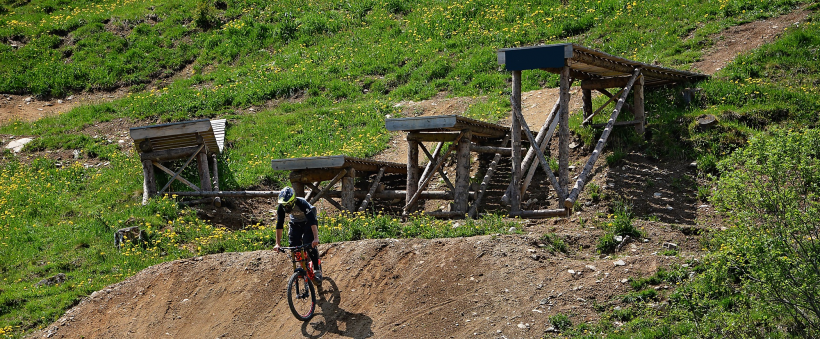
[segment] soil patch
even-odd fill
[[[752,22],[728,28],[712,38],[714,45],[704,56],[702,60],[693,64],[694,68],[710,75],[717,72],[741,54],[758,48],[767,43],[772,42],[790,27],[798,25],[807,19],[811,11],[805,9],[801,9],[791,13],[772,18]]]

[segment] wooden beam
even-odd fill
[[[208,197],[225,197],[248,198],[267,198],[278,197],[280,191],[196,191],[190,192],[168,192],[167,195],[187,196]]]
[[[618,121],[613,124],[615,126],[636,125],[636,127],[641,124],[641,121],[637,120],[632,120],[630,121]],[[608,123],[600,123],[591,125],[593,127],[604,127],[608,125]]]
[[[536,150],[536,155],[542,167],[546,173],[551,183],[560,197],[565,195],[566,193],[563,188],[555,178],[543,153],[540,148]],[[521,112],[515,112],[513,113],[517,113],[517,118],[522,121],[521,125],[525,133],[531,144],[536,144],[533,136],[527,125]],[[514,189],[513,192],[519,195],[520,198],[520,193],[518,189]],[[561,122],[559,119],[559,126]]]
[[[142,161],[149,160],[163,162],[161,161],[166,161],[179,159],[184,158],[191,155],[191,154],[196,153],[199,148],[198,146],[191,146],[189,147],[179,148],[164,150],[157,151],[145,153],[140,153],[140,158]]]
[[[454,192],[454,206],[455,210],[463,214],[467,212],[468,208],[468,195],[470,183],[471,154],[470,150],[472,135],[471,129],[466,129],[461,131],[463,136],[457,144],[457,149],[456,176],[456,180]]]
[[[444,163],[443,159],[445,159],[453,149],[452,145],[448,147],[443,156],[437,159],[436,163],[431,171],[426,178],[423,179],[421,184],[418,185],[416,190],[407,202],[403,209],[403,216],[407,217],[412,210],[416,203],[420,197],[420,193],[425,190],[430,181],[432,177],[432,172],[435,172]],[[410,196],[409,184],[408,186],[408,196]],[[456,144],[460,139],[460,138],[456,140]]]
[[[479,187],[478,192],[476,192],[476,197],[473,203],[468,212],[468,215],[472,218],[476,218],[478,209],[496,168],[501,159],[502,154],[498,151],[494,156],[487,170],[480,186]],[[509,142],[510,137],[509,133],[503,140],[501,145],[504,146]]]
[[[622,88],[626,85],[630,78],[629,75],[625,77],[616,77],[600,79],[588,80],[584,80],[581,84],[582,90],[596,90],[612,88]]]
[[[610,133],[612,130],[619,113],[632,87],[636,80],[641,74],[641,69],[635,69],[632,77],[625,88],[614,109],[606,128],[604,130],[593,152],[587,162],[582,172],[580,173],[572,190],[564,201],[564,206],[567,208],[571,208],[584,186],[588,177],[604,146]]]
[[[337,183],[344,177],[348,174],[348,170],[343,169],[338,172],[336,176],[323,188],[319,192],[308,201],[312,204],[316,203],[321,197],[325,194]]]
[[[433,164],[433,159],[439,156],[440,153],[444,144],[443,142],[438,142],[436,148],[433,153],[431,158],[428,158],[431,160],[426,164],[425,168],[420,177],[422,178],[426,176],[432,168]]]
[[[522,145],[521,134],[521,129],[522,125],[526,126],[526,122],[520,119],[522,102],[521,95],[521,71],[512,71],[512,89],[510,98],[511,104],[511,128],[512,152],[511,156],[512,160],[512,171],[511,186],[515,188],[519,187],[519,183],[521,178],[521,149]],[[517,189],[513,189],[508,196],[510,206],[512,211],[516,212],[520,210],[520,195]]]
[[[144,180],[143,187],[143,199],[142,204],[144,205],[148,204],[149,200],[157,194],[156,180],[152,160],[143,160],[142,163]]]
[[[543,152],[545,151],[557,127],[558,123],[558,118],[556,113],[556,115],[550,125],[545,137],[541,142],[539,149]],[[521,186],[521,193],[522,199],[532,180],[537,169],[539,164],[533,162],[530,166]]]
[[[471,151],[474,152],[479,153],[500,154],[504,156],[511,156],[512,152],[512,148],[510,147],[485,146],[473,143],[471,146]]]
[[[552,136],[548,135],[547,131],[553,124],[558,115],[558,112],[560,108],[560,97],[555,103],[548,116],[535,139],[539,146],[545,138],[547,139]],[[536,157],[535,153],[535,149],[538,145],[530,145],[528,150],[525,156],[521,167],[522,171],[530,167],[533,161]]]
[[[595,111],[590,116],[586,117],[582,123],[582,125],[587,125],[593,118],[595,116],[612,102],[615,100],[616,96],[610,95],[608,101],[606,102]],[[617,96],[620,96],[623,91],[624,90],[620,90],[617,94]]]
[[[409,132],[406,138],[408,141],[429,142],[452,142],[459,138],[459,133],[448,133],[450,132],[442,133],[433,133],[413,132]]]
[[[547,209],[545,210],[528,210],[515,212],[510,212],[510,217],[531,218],[539,218],[554,217],[567,216],[569,213],[567,209]]]
[[[338,209],[338,210],[343,211],[345,210],[345,208],[339,204],[339,203],[327,196],[324,196],[323,199]]]
[[[216,153],[212,153],[210,158],[212,162],[211,170],[212,168],[213,186],[213,191],[220,191],[219,184],[218,161],[218,156]],[[221,197],[215,197],[213,202],[216,207],[221,207]]]
[[[347,173],[342,179],[342,198],[341,196],[342,205],[346,211],[354,212],[356,210],[355,197],[352,192],[355,190],[355,174],[356,170],[352,167],[347,168]]]
[[[619,97],[621,92],[620,91],[616,94],[614,95],[611,93],[606,89],[601,89],[597,91],[614,100],[615,100]],[[628,103],[624,103],[622,110],[626,110],[630,112],[632,112],[632,106]]]
[[[405,213],[409,212],[413,212],[413,210],[409,210],[410,202],[415,198],[417,193],[419,190],[419,171],[418,162],[419,142],[414,140],[408,140],[408,155],[407,166],[406,195],[405,202],[406,206],[404,208]],[[429,172],[425,170],[425,174]],[[437,165],[435,164],[431,166]]]
[[[202,190],[200,188],[189,181],[182,177],[178,177],[177,179],[185,184],[189,187],[195,190],[200,191]],[[168,174],[173,176],[175,173],[169,169],[158,162],[153,162],[154,167],[155,166],[164,172]]]
[[[315,196],[322,190],[318,188],[320,182],[312,183],[307,182],[302,184],[311,190],[304,198],[306,200],[310,202],[313,198]]]
[[[441,177],[445,182],[449,189],[454,191],[455,189],[453,184],[446,175],[440,167],[437,172],[438,172]],[[426,147],[425,147],[423,143],[419,143],[419,146],[426,156],[430,162],[428,165],[434,161],[434,156],[430,154]],[[427,174],[429,173],[424,173]]]
[[[587,89],[582,89],[583,112],[583,114],[584,120],[593,114],[592,97],[592,91]]]
[[[633,105],[634,107],[633,111],[634,119],[640,123],[635,125],[635,129],[638,134],[642,136],[644,135],[645,127],[645,118],[644,95],[644,77],[641,75],[634,85],[633,91]]]
[[[565,191],[569,180],[568,176],[569,156],[569,146],[570,140],[569,123],[570,77],[569,73],[570,67],[565,65],[560,76],[559,96],[560,100],[559,125],[558,129],[559,133],[559,157],[558,161],[559,165],[559,177],[556,187],[556,191],[560,201],[564,199],[566,195]],[[544,169],[550,177],[553,173],[546,163]]]
[[[291,177],[291,185],[294,190],[295,196],[304,198],[305,196],[304,183],[302,182],[294,181]],[[290,173],[293,174],[293,173],[294,172]]]
[[[384,173],[385,169],[386,168],[382,167],[372,183],[367,195],[363,200],[360,207],[359,207],[358,211],[361,212],[365,211],[375,192],[379,185],[381,179]]]

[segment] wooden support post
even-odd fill
[[[564,196],[566,193],[564,188],[558,184],[558,182],[554,176],[545,157],[543,153],[540,148],[536,150],[536,155],[538,158],[539,162],[546,173],[548,178],[553,186],[557,192],[559,196]],[[520,112],[517,112],[517,119],[522,122],[521,125],[528,139],[531,144],[536,144],[534,137],[529,129],[523,116]],[[512,191],[518,191],[517,189]]]
[[[508,197],[512,212],[516,212],[520,211],[520,193],[517,188],[521,179],[521,148],[522,144],[521,135],[521,124],[526,123],[519,119],[521,111],[521,71],[512,71],[512,90],[510,99],[512,112],[511,121],[512,156],[512,172],[511,185],[513,188],[509,193]]]
[[[218,156],[215,152],[210,156],[212,165],[211,167],[213,182],[213,191],[220,191],[219,185],[218,162]],[[221,197],[215,197],[213,201],[214,206],[219,207],[221,206]]]
[[[408,140],[408,148],[407,155],[408,153],[407,166],[407,178],[406,187],[407,193],[405,201],[406,206],[405,209],[405,213],[413,212],[412,208],[408,208],[419,187],[419,175],[418,158],[419,146],[418,148],[419,141]],[[428,171],[424,170],[426,174]]]
[[[205,146],[205,144],[201,144],[196,152],[190,155],[189,157],[182,167],[176,172],[173,175],[166,185],[157,193],[160,194],[164,193],[170,186],[174,180],[178,178],[182,180],[184,178],[178,177],[181,173],[199,153]],[[192,185],[188,186],[196,187]],[[199,190],[201,189],[196,189]]]
[[[457,149],[456,180],[454,192],[454,210],[463,214],[466,214],[468,207],[468,196],[470,181],[471,154],[470,150],[472,134],[469,128],[461,131],[462,135],[463,135],[458,144]]]
[[[644,78],[641,74],[633,86],[633,102],[634,110],[633,108],[634,120],[641,122],[634,126],[637,133],[643,136],[645,131],[645,119],[644,96]]]
[[[585,120],[592,115],[593,111],[592,100],[592,91],[588,89],[582,89],[583,112],[584,121]]]
[[[355,197],[353,193],[355,189],[354,185],[355,173],[356,170],[352,167],[346,168],[347,173],[342,180],[342,195],[341,199],[344,210],[352,212],[356,211]]]
[[[496,168],[501,159],[502,153],[496,153],[493,158],[487,170],[479,188],[474,201],[469,210],[468,215],[472,218],[476,218],[478,209]],[[500,148],[506,146],[510,138],[509,133],[503,140]]]
[[[585,117],[585,118],[582,123],[582,125],[586,125],[590,122],[591,122],[594,116],[595,116],[612,102],[617,98],[615,97],[619,97],[623,91],[622,90],[618,92],[616,96],[614,96],[610,95],[608,101],[606,102],[600,107],[592,113],[589,117]]]
[[[385,171],[386,167],[381,167],[379,171],[371,185],[367,195],[363,200],[360,207],[359,207],[358,211],[361,212],[365,211],[375,192]]]
[[[620,96],[621,92],[620,91],[614,95],[611,93],[606,89],[599,89],[598,91],[613,100],[617,100]],[[633,112],[633,107],[628,103],[624,103],[623,108],[622,106],[622,111],[625,110],[629,112]]]
[[[540,146],[541,141],[547,137],[547,133],[546,133],[556,118],[560,105],[560,100],[556,100],[556,101],[553,107],[543,125],[539,131],[536,137],[536,141]],[[522,165],[522,171],[528,168],[536,157],[535,154],[535,149],[536,145],[530,145],[530,146],[524,158]]]
[[[634,83],[641,73],[641,69],[635,69],[632,77],[625,88],[615,107],[607,125],[598,141],[594,150],[583,169],[583,170],[579,175],[575,184],[571,191],[564,201],[564,205],[567,209],[571,208],[584,186],[588,177],[604,146],[608,137],[612,130],[619,113]]]
[[[443,165],[444,161],[453,149],[452,144],[444,153],[441,157],[437,158],[434,165],[432,170],[430,172],[426,177],[422,178],[421,183],[416,186],[416,190],[411,197],[409,186],[409,182],[408,185],[407,196],[410,196],[410,197],[403,209],[403,216],[406,217],[409,213],[413,211],[416,203],[421,196],[421,194],[425,190],[431,179],[433,177],[432,172],[437,171],[439,167]],[[460,140],[460,138],[456,140],[456,145]],[[408,178],[409,176],[409,168],[408,170]],[[418,154],[416,150],[416,155]]]
[[[569,122],[570,81],[569,76],[570,66],[564,66],[561,71],[560,80],[559,98],[560,102],[559,121],[559,161],[559,172],[558,185],[561,187],[556,190],[560,201],[565,200],[565,193],[569,180],[568,171],[569,163],[569,145],[570,141]],[[548,167],[546,171],[551,172]]]
[[[291,181],[291,186],[294,190],[295,196],[304,198],[305,196],[305,187],[304,183],[296,181]]]
[[[208,154],[204,150],[198,154],[197,165],[198,170],[200,179],[200,186],[201,190],[206,191],[212,191],[212,185],[209,166]]]
[[[149,199],[157,194],[157,190],[156,181],[153,164],[151,160],[142,160],[143,172],[144,179],[143,190],[143,199],[142,204],[144,205],[148,204]]]

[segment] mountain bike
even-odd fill
[[[302,321],[308,321],[313,317],[316,305],[316,293],[314,285],[321,290],[321,282],[315,277],[313,265],[306,250],[311,247],[310,243],[299,246],[291,247],[281,247],[279,251],[290,250],[289,256],[293,264],[294,272],[287,284],[287,295],[289,307],[296,318]]]

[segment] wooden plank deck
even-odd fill
[[[497,138],[503,138],[509,131],[509,127],[493,124],[457,115],[443,115],[437,116],[402,118],[387,119],[385,124],[388,131],[395,131],[438,132],[459,132],[464,129],[470,129],[474,135],[482,137]]]
[[[153,151],[157,151],[194,146],[198,145],[197,136],[201,136],[209,151],[213,153],[221,153],[224,146],[224,137],[225,121],[224,119],[212,121],[207,119],[188,121],[130,128],[130,134],[134,142],[136,149],[141,152],[140,143],[146,139],[150,139]]]
[[[388,162],[338,155],[336,156],[328,156],[282,159],[276,159],[272,160],[272,168],[275,170],[286,170],[295,171],[315,169],[339,169],[351,167],[358,171],[373,172],[378,172],[383,166],[385,169],[385,173],[390,173],[407,174],[407,164]]]

